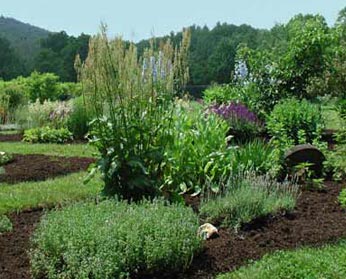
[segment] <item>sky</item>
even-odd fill
[[[237,0],[175,0],[169,1],[157,0],[54,0],[0,0],[0,15],[7,17],[12,17],[24,22],[55,32],[64,30],[70,35],[78,36],[80,33],[97,34],[101,21],[108,25],[108,33],[112,36],[120,35],[127,39],[135,41],[151,37],[152,35],[159,36],[168,34],[172,31],[178,32],[184,27],[195,24],[202,26],[214,27],[217,22],[225,22],[238,25],[243,24],[248,24],[258,28],[271,28],[277,23],[286,23],[290,18],[299,13],[322,14],[330,25],[334,24],[339,11],[346,6],[346,0]]]

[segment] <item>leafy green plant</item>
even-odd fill
[[[33,143],[63,143],[68,142],[73,140],[73,137],[71,132],[67,129],[66,128],[56,129],[48,127],[45,127],[41,128],[35,128],[27,130],[24,131],[23,140],[23,141]]]
[[[281,168],[280,167],[280,161],[274,149],[274,145],[270,143],[266,143],[260,140],[256,140],[234,148],[230,157],[231,163],[231,169],[233,174],[238,174],[244,172],[252,171],[259,175],[262,175],[267,173],[273,175],[271,176],[276,176]]]
[[[150,274],[156,272],[172,272],[187,268],[190,264],[194,255],[201,247],[201,240],[197,236],[198,220],[191,208],[176,204],[168,205],[161,201],[150,202],[142,200],[139,204],[107,200],[98,204],[88,203],[79,203],[63,209],[50,212],[43,218],[34,234],[32,242],[34,248],[30,251],[32,272],[34,277],[44,277],[49,279],[58,278],[128,278],[137,274]]]
[[[120,38],[110,41],[106,35],[106,31],[102,30],[100,34],[91,39],[88,58],[82,66],[78,58],[76,62],[77,69],[83,88],[84,97],[87,103],[91,107],[96,118],[91,124],[91,130],[90,134],[91,142],[99,151],[101,159],[97,162],[105,182],[104,193],[108,195],[116,194],[124,198],[138,200],[145,196],[153,196],[158,195],[164,168],[164,152],[171,136],[172,115],[174,107],[173,102],[175,96],[180,93],[188,78],[187,63],[187,51],[189,44],[190,36],[188,31],[184,32],[182,41],[179,48],[174,49],[169,41],[161,44],[159,49],[155,50],[153,45],[144,51],[142,56],[138,57],[137,50],[134,44],[129,45]]]
[[[279,183],[267,176],[256,176],[252,174],[248,174],[241,178],[236,180],[230,179],[226,185],[226,189],[225,194],[203,201],[200,208],[200,217],[207,222],[237,229],[243,224],[248,223],[256,218],[265,216],[270,214],[274,215],[281,211],[288,211],[294,208],[298,194],[298,187],[288,182],[283,183]]]
[[[12,230],[12,224],[9,218],[5,215],[0,215],[0,236],[3,233],[8,232]]]
[[[308,162],[304,162],[294,166],[293,178],[299,183],[304,184],[305,187],[309,189],[323,190],[325,187],[323,183],[324,182],[324,178],[316,178],[314,171],[311,168],[314,164]]]
[[[14,157],[10,154],[6,152],[1,151],[0,154],[0,166],[2,166],[10,162],[13,158]]]
[[[338,199],[341,206],[346,209],[346,189],[343,189],[340,193]]]
[[[321,130],[323,127],[323,119],[319,107],[306,100],[286,99],[275,106],[271,114],[267,118],[267,127],[269,134],[277,140],[283,142],[289,142],[289,144],[294,145],[306,143],[312,143],[320,137]]]
[[[165,157],[164,182],[161,188],[164,192],[183,193],[191,191],[196,194],[201,192],[212,191],[216,192],[220,189],[213,187],[212,189],[204,187],[207,181],[215,185],[221,177],[229,173],[229,165],[230,159],[226,136],[228,128],[227,123],[216,115],[205,115],[202,110],[197,109],[195,110],[182,105],[178,105],[173,116],[173,125],[171,131],[172,135],[171,139],[166,148]]]

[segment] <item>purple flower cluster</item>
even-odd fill
[[[213,112],[222,117],[226,120],[244,121],[256,124],[260,124],[260,122],[255,114],[249,110],[246,106],[240,103],[235,103],[231,102],[233,103],[217,105],[219,104],[212,105],[210,108],[210,111]]]

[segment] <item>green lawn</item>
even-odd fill
[[[74,156],[87,157],[93,157],[93,153],[97,150],[91,146],[87,144],[33,144],[21,142],[0,142],[0,151],[3,151],[11,153],[28,154],[41,154],[61,156],[70,157]]]
[[[321,248],[302,248],[295,251],[281,251],[270,255],[266,255],[263,259],[244,267],[242,267],[237,271],[217,276],[217,279],[302,279],[315,279],[319,278],[328,279],[342,279],[346,278],[346,241],[341,241],[340,243],[333,245],[328,245]]]
[[[6,213],[39,207],[47,207],[72,201],[95,197],[100,193],[102,186],[102,182],[99,177],[96,177],[87,184],[83,184],[83,180],[87,174],[86,172],[79,172],[81,173],[76,173],[39,182],[25,182],[12,185],[1,183],[0,186],[0,215]]]

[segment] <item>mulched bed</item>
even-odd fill
[[[151,276],[146,278],[163,278],[198,279],[214,278],[217,273],[233,270],[246,263],[250,260],[258,259],[267,253],[282,249],[292,249],[304,245],[319,246],[326,243],[331,243],[341,238],[346,238],[346,212],[340,208],[337,202],[337,197],[343,186],[332,182],[326,182],[326,191],[322,192],[310,191],[304,191],[299,198],[296,209],[288,215],[262,219],[257,220],[245,227],[237,234],[227,229],[221,229],[219,238],[207,241],[203,252],[195,258],[189,270],[181,274],[175,274]],[[35,211],[9,215],[14,224],[14,231],[0,236],[0,269],[1,279],[16,278],[29,278],[29,263],[27,255],[24,251],[28,248],[28,241],[34,225],[39,219],[41,212]],[[140,276],[141,279],[146,277]]]
[[[91,158],[75,157],[66,157],[50,156],[38,154],[23,155],[17,154],[13,154],[13,161],[3,166],[5,173],[0,175],[0,183],[4,182],[12,184],[25,181],[38,181],[45,180],[49,178],[53,178],[60,175],[64,175],[75,172],[86,170],[91,163],[95,162],[95,159]]]
[[[0,142],[17,142],[22,140],[23,136],[23,134],[0,134]]]

